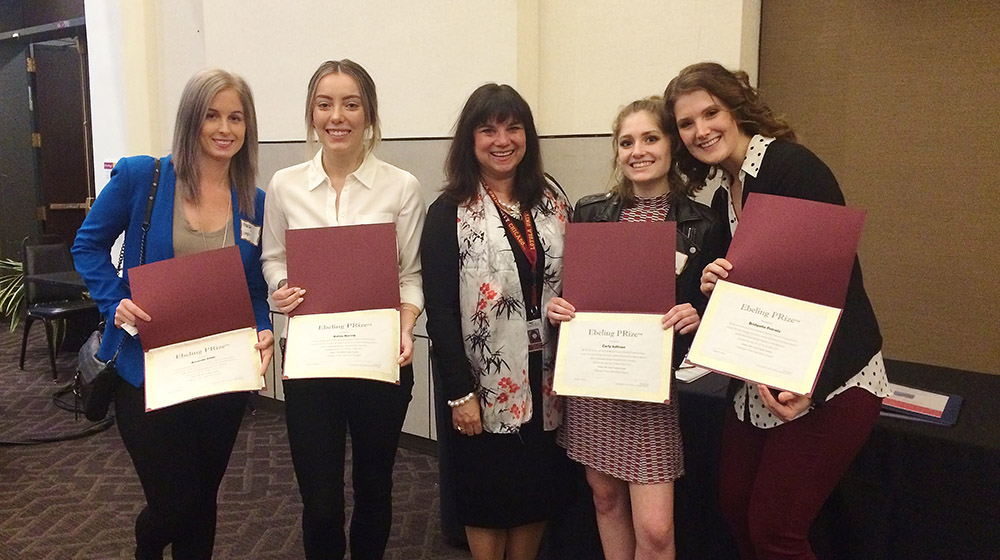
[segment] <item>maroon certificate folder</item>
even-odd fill
[[[576,223],[567,225],[564,255],[563,297],[581,312],[665,313],[675,305],[675,264],[676,222],[661,222],[639,223],[616,222],[612,223]]]
[[[391,223],[297,229],[286,230],[286,261],[289,286],[303,287],[307,291],[303,301],[290,315],[346,312],[353,311],[396,308],[400,306],[398,261],[395,225]]]
[[[845,305],[846,293],[866,215],[864,210],[831,204],[780,196],[751,193],[748,198],[740,222],[726,257],[734,266],[727,280],[737,284],[797,299],[840,309]]]
[[[153,318],[150,322],[138,320],[137,325],[142,346],[146,350],[256,325],[239,250],[235,245],[216,250],[207,251],[143,265],[129,270],[129,279],[133,301]]]

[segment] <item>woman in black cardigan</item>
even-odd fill
[[[810,525],[833,488],[868,437],[877,420],[882,398],[889,393],[881,352],[882,339],[874,313],[863,286],[860,265],[855,259],[842,316],[813,394],[799,395],[784,391],[775,396],[766,386],[734,381],[731,386],[733,405],[725,415],[719,491],[723,509],[744,559],[815,558],[807,538]],[[758,192],[844,205],[844,197],[832,172],[817,156],[797,142],[793,130],[760,100],[745,71],[730,71],[715,63],[700,63],[687,67],[669,83],[664,94],[669,120],[684,144],[677,154],[679,167],[690,181],[701,186],[710,173],[722,173],[722,185],[716,192],[711,206],[729,222],[729,239],[737,227],[748,192]],[[733,265],[724,259],[718,259],[703,269],[701,290],[709,295],[718,279],[726,278]]]

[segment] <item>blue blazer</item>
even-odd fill
[[[147,156],[122,158],[114,168],[109,182],[97,198],[77,234],[72,250],[75,267],[85,281],[89,291],[107,322],[98,357],[109,360],[125,338],[116,362],[119,375],[134,386],[140,387],[144,380],[144,363],[140,341],[114,326],[113,316],[121,299],[131,298],[128,282],[128,270],[140,264],[141,227],[154,169],[154,158]],[[260,257],[261,253],[260,240],[254,245],[240,236],[242,220],[252,221],[258,227],[262,226],[265,193],[258,188],[255,200],[255,217],[251,219],[238,211],[238,203],[235,190],[232,195],[233,227],[242,260],[249,293],[256,319],[258,331],[271,328],[266,285],[261,270]],[[146,264],[173,258],[173,220],[176,177],[170,155],[161,159],[161,176],[152,212],[146,243]],[[121,232],[125,232],[124,276],[120,279],[116,273],[117,255],[111,256],[111,248]]]

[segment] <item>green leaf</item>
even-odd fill
[[[0,259],[0,269],[12,271],[12,273],[0,275],[0,313],[10,318],[10,332],[14,332],[19,322],[21,309],[24,300],[23,269],[22,263],[8,259]]]

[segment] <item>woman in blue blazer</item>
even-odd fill
[[[217,493],[231,453],[249,395],[244,392],[207,397],[146,413],[145,409],[143,356],[140,341],[123,331],[123,326],[153,319],[130,299],[128,270],[141,264],[142,225],[156,162],[151,156],[121,158],[78,232],[72,251],[76,267],[107,320],[99,357],[107,361],[120,349],[116,362],[120,378],[115,389],[114,401],[120,434],[136,468],[147,502],[136,521],[136,559],[160,559],[168,543],[176,560],[211,558],[216,526]],[[265,194],[256,188],[257,126],[251,90],[242,78],[221,70],[205,70],[193,76],[184,89],[177,116],[171,156],[161,159],[161,173],[145,245],[145,263],[236,244],[239,248],[258,328],[259,348],[265,369],[274,350],[266,288],[260,265],[260,240]],[[119,277],[111,257],[112,245],[125,232],[123,275]]]

